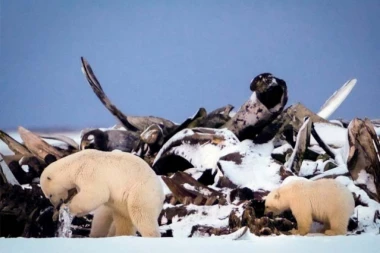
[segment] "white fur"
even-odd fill
[[[344,185],[333,179],[321,179],[316,181],[304,180],[292,180],[269,193],[265,201],[265,213],[273,212],[273,214],[277,215],[285,211],[290,209],[297,222],[298,229],[292,232],[296,234],[304,235],[310,232],[311,226],[313,221],[317,221],[324,224],[323,232],[327,235],[345,235],[347,232],[347,228],[350,216],[354,213],[355,205],[353,195]]]
[[[51,203],[57,207],[62,201],[67,199],[69,190],[76,188],[78,192],[67,205],[72,215],[83,216],[95,210],[91,236],[96,237],[108,235],[135,235],[137,229],[143,237],[160,237],[158,222],[158,217],[163,207],[164,195],[161,183],[155,173],[143,159],[129,153],[121,152],[105,152],[89,149],[81,151],[58,160],[47,167],[41,175],[41,187],[46,197],[50,199]]]

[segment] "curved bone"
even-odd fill
[[[342,103],[350,93],[351,91],[354,87],[357,81],[357,79],[352,79],[348,81],[328,99],[317,114],[319,116],[325,119],[328,119]]]
[[[63,135],[57,134],[38,134],[41,138],[53,140],[61,141],[78,150],[79,150],[79,146],[74,140],[69,137]]]
[[[122,123],[127,130],[134,131],[142,131],[148,127],[152,124],[157,124],[165,128],[169,128],[170,129],[175,127],[176,125],[172,122],[163,118],[150,116],[145,117],[133,116],[127,116],[120,111],[109,99],[104,92],[91,67],[85,58],[81,56],[82,66],[82,71],[86,77],[90,85],[94,92],[107,109]]]
[[[0,139],[8,146],[10,150],[16,154],[29,155],[31,155],[31,152],[23,145],[14,139],[6,133],[0,130]]]

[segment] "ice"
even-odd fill
[[[65,237],[69,238],[72,236],[71,225],[74,216],[70,214],[68,207],[69,206],[64,205],[60,208],[59,213],[59,218],[58,216],[59,222],[59,227],[57,231],[57,236],[60,237]]]

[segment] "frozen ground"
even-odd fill
[[[65,253],[78,252],[104,253],[105,252],[115,253],[120,252],[152,252],[156,253],[171,252],[184,253],[207,252],[288,252],[296,253],[297,252],[309,253],[344,252],[363,252],[368,253],[375,252],[379,252],[380,246],[380,235],[368,235],[350,236],[337,236],[333,237],[319,236],[309,236],[305,237],[297,236],[257,237],[250,235],[246,236],[240,240],[233,240],[225,238],[212,237],[208,238],[152,238],[130,237],[107,238],[97,239],[65,239],[61,238],[41,239],[0,239],[0,248],[2,253],[20,253],[43,252]]]

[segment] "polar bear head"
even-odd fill
[[[281,195],[279,189],[277,189],[272,191],[267,195],[267,196],[265,200],[265,209],[264,214],[274,213],[272,214],[274,215],[278,215],[285,211],[285,210],[289,209],[289,205],[285,198],[283,196],[281,199]]]
[[[54,165],[51,164],[44,170],[40,177],[40,184],[42,191],[46,198],[48,198],[54,207],[58,209],[62,203],[69,201],[77,192],[76,186],[71,181],[68,176],[69,175],[65,175],[58,173],[54,169]]]
[[[49,200],[55,208],[58,208],[64,201],[68,199],[69,195],[69,189],[64,188],[60,183],[55,181],[53,176],[48,175],[44,175],[42,174],[40,178],[40,182],[41,188],[46,198],[50,199]]]

